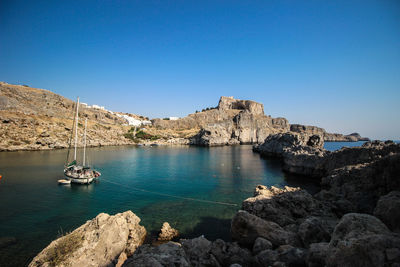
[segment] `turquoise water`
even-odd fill
[[[204,148],[183,146],[179,147],[138,147],[126,146],[122,147],[90,148],[88,153],[91,160],[102,174],[99,182],[88,185],[57,186],[57,179],[62,178],[62,170],[67,150],[24,152],[0,152],[0,172],[3,176],[0,185],[0,266],[18,266],[25,265],[42,249],[60,234],[70,231],[102,212],[111,214],[131,210],[140,217],[149,233],[159,230],[163,222],[167,221],[181,232],[183,237],[194,237],[203,234],[211,240],[218,238],[229,239],[230,220],[244,199],[251,196],[256,185],[260,184],[281,186],[288,185],[305,187],[300,180],[283,173],[279,162],[262,159],[251,150],[251,146],[243,146]],[[237,204],[237,206],[230,206],[184,200],[136,190],[137,188],[159,193],[183,197]],[[5,237],[14,237],[17,241],[6,246],[1,246],[1,239]],[[306,188],[312,191],[316,188],[308,185]]]

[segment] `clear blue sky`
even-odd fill
[[[135,113],[152,117],[183,116],[206,107],[216,106],[221,95],[253,100],[264,103],[266,114],[285,117],[292,123],[300,123],[325,127],[328,131],[347,133],[356,131],[368,137],[400,139],[400,0],[322,1],[153,1],[36,1],[0,0],[0,81],[23,84],[50,90],[72,99],[79,95],[85,103],[103,105],[112,110]]]

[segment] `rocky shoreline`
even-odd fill
[[[51,266],[48,255],[68,236],[78,235],[77,247],[58,266],[78,266],[82,263],[88,266],[249,266],[400,266],[400,229],[398,225],[400,213],[400,145],[389,142],[368,142],[361,147],[347,148],[331,153],[322,149],[323,139],[319,136],[289,135],[279,134],[268,138],[262,145],[256,146],[254,150],[266,156],[281,158],[284,162],[287,157],[295,157],[296,168],[287,168],[287,171],[312,173],[315,179],[321,180],[321,190],[313,196],[301,188],[286,187],[279,188],[260,185],[255,188],[254,196],[243,201],[242,207],[233,218],[231,224],[231,234],[234,242],[228,242],[218,239],[212,242],[203,237],[168,242],[168,236],[176,236],[177,231],[165,224],[160,235],[165,243],[155,245],[143,244],[145,231],[139,224],[140,219],[130,211],[112,216],[101,214],[68,235],[53,242],[34,259],[29,266]],[[307,168],[300,169],[300,161],[308,164]],[[317,158],[321,158],[321,162],[309,163]],[[112,241],[116,235],[121,242]]]

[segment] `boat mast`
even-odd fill
[[[87,119],[86,117],[85,124],[84,139],[84,143],[83,158],[83,167],[85,166],[86,152],[86,135],[87,123]]]
[[[76,162],[77,150],[77,144],[78,128],[78,118],[79,102],[79,98],[78,96],[77,101],[76,115],[75,124],[75,137],[74,154],[74,159]]]

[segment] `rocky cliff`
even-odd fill
[[[264,115],[264,109],[262,104],[253,101],[245,100],[237,100],[232,97],[221,97],[217,108],[211,112],[226,114],[231,114],[220,121],[215,121],[211,119],[206,120],[206,125],[202,127],[201,131],[191,139],[191,144],[195,145],[210,146],[217,145],[248,144],[259,143],[272,133],[285,132],[289,130],[289,124],[287,120],[283,118],[272,118],[269,116]]]

